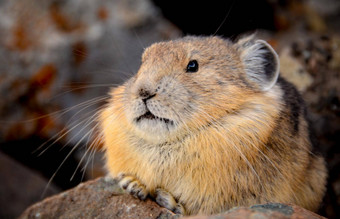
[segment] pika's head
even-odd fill
[[[271,89],[277,80],[279,71],[279,63],[277,55],[268,43],[261,40],[256,40],[251,37],[242,39],[236,43],[217,37],[186,37],[175,41],[156,43],[146,49],[142,57],[142,63],[138,72],[135,76],[125,83],[123,95],[121,99],[126,119],[131,126],[136,135],[146,140],[159,143],[179,140],[190,133],[200,130],[206,126],[218,123],[220,118],[227,116],[231,113],[235,113],[246,104],[248,99],[253,95],[260,95]]]

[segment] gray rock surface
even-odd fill
[[[75,188],[49,198],[28,208],[18,219],[42,219],[63,218],[67,219],[76,218],[138,218],[177,218],[174,214],[166,209],[160,207],[154,202],[149,199],[145,201],[141,201],[123,193],[114,180],[107,178],[99,178],[99,179],[81,184]]]
[[[274,203],[269,203],[261,205],[256,205],[249,207],[242,207],[234,208],[225,213],[225,214],[209,216],[200,216],[186,217],[186,219],[325,219],[325,218],[298,206],[286,204]]]
[[[99,179],[81,184],[73,189],[52,197],[48,198],[43,201],[33,205],[24,211],[18,219],[42,219],[47,218],[51,219],[56,218],[89,218],[153,218],[157,219],[166,218],[170,219],[179,217],[166,209],[159,206],[153,201],[149,199],[142,201],[134,198],[130,195],[125,194],[118,186],[116,181],[110,178],[99,178]],[[297,206],[274,203],[260,205],[256,205],[249,207],[244,207],[234,208],[221,215],[207,216],[200,216],[184,217],[190,219],[223,219],[221,218],[230,219],[322,219],[323,217]]]

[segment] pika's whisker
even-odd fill
[[[89,151],[93,147],[96,142],[94,141],[89,145],[89,149],[85,151],[85,152],[80,161],[79,161],[77,166],[73,174],[70,179],[70,181],[72,181],[75,175],[81,164],[85,158],[85,157]],[[97,124],[87,133],[85,134],[91,137],[94,131],[98,126],[98,124]],[[87,143],[84,145],[88,145],[89,141],[89,139],[88,137]]]
[[[72,86],[65,87],[67,90],[63,92],[59,93],[61,94],[56,95],[52,98],[50,99],[53,100],[61,97],[62,96],[67,94],[78,90],[82,90],[92,88],[110,87],[114,87],[118,85],[119,84],[115,84],[109,83],[111,84],[99,84],[83,85],[77,85],[76,87]]]
[[[57,142],[59,141],[76,128],[83,123],[81,122],[77,123],[79,124],[73,125],[71,122],[71,128],[69,128],[66,132],[66,128],[64,128],[59,132],[54,135],[48,140],[45,142],[32,152],[33,153],[35,153],[40,150],[49,142],[53,139],[55,139],[50,145],[37,155],[40,156],[47,150]],[[86,107],[83,108],[73,115],[70,120],[75,116],[84,110],[92,105],[96,104],[96,103],[106,99],[106,97],[102,98],[94,98],[96,99],[95,101],[91,100],[93,102],[88,102],[84,104],[78,105],[78,107],[85,105]],[[78,121],[76,121],[72,123],[76,123]],[[57,138],[55,137],[60,136]],[[97,109],[93,110],[94,111]]]

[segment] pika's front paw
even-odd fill
[[[161,206],[166,208],[172,211],[176,214],[186,215],[185,214],[185,209],[181,204],[177,202],[173,196],[168,192],[162,189],[158,188],[155,192],[155,199],[158,205],[159,204]]]
[[[127,175],[123,173],[120,173],[117,178],[119,186],[130,194],[136,198],[138,198],[141,200],[145,200],[148,194],[144,185],[139,182],[136,178],[130,175]]]

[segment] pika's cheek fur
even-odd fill
[[[163,142],[168,141],[182,129],[185,122],[189,120],[195,110],[195,106],[192,95],[190,93],[189,89],[185,87],[172,76],[166,76],[157,81],[152,79],[147,81],[138,79],[128,87],[126,88],[127,94],[124,99],[124,110],[127,120],[131,123],[135,130],[137,135],[147,140],[154,142]]]

